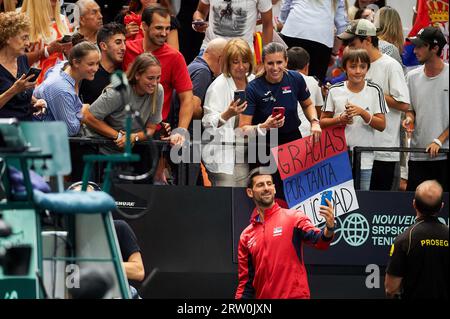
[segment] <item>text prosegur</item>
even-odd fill
[[[427,239],[425,240],[421,240],[421,246],[435,246],[448,247],[448,240],[436,239]]]

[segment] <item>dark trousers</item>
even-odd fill
[[[437,180],[441,185],[445,191],[449,191],[448,184],[448,157],[446,160],[432,161],[408,161],[408,174],[407,191],[415,191],[417,186],[421,183],[426,180]]]
[[[393,182],[394,181],[395,169],[398,162],[394,162],[380,161],[375,160],[373,164],[372,173],[371,179],[370,190],[392,190]]]
[[[285,42],[289,48],[297,46],[297,47],[301,47],[307,51],[310,55],[309,74],[311,76],[315,76],[322,81],[326,80],[325,79],[331,55],[332,49],[323,44],[313,41],[285,36],[281,34],[280,35]]]

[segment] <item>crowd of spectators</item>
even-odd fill
[[[440,57],[448,40],[438,27],[427,28],[408,40],[414,44],[417,58],[424,66],[408,71],[402,60],[404,37],[400,14],[383,1],[342,0],[304,1],[257,0],[239,1],[200,0],[188,26],[204,39],[196,48],[197,57],[187,60],[180,43],[185,43],[186,26],[176,16],[182,17],[184,8],[171,1],[133,0],[115,1],[114,5],[106,6],[104,1],[80,0],[76,2],[57,0],[0,0],[0,118],[15,117],[22,121],[64,121],[71,137],[106,138],[112,142],[98,152],[120,152],[125,145],[124,108],[122,96],[111,87],[110,78],[116,72],[124,72],[130,85],[126,97],[132,109],[140,112],[147,130],[146,135],[135,124],[131,136],[132,145],[150,136],[166,141],[154,180],[165,184],[177,177],[168,158],[171,148],[188,142],[195,128],[193,121],[198,120],[207,135],[220,137],[201,151],[203,164],[192,165],[195,171],[190,185],[212,182],[212,186],[243,186],[250,163],[236,158],[248,160],[232,143],[237,141],[236,132],[241,132],[242,136],[265,136],[270,129],[278,129],[278,143],[285,143],[311,134],[318,139],[322,128],[332,125],[344,125],[349,146],[399,147],[408,145],[410,138],[413,147],[425,149],[423,154],[412,153],[409,162],[416,168],[408,173],[407,161],[397,152],[372,152],[363,155],[361,187],[367,190],[398,190],[401,180],[413,180],[408,189],[426,179],[435,178],[448,190],[446,176],[447,156],[437,151],[448,148],[448,63]],[[330,88],[327,84],[331,67],[340,66],[345,76]],[[273,109],[280,106],[286,108],[283,114],[274,115]],[[421,171],[420,178],[413,177],[417,170]],[[238,99],[236,91],[244,92]],[[258,38],[255,30],[262,30]]]
[[[141,161],[133,167],[139,175],[147,170],[150,160],[142,143],[150,137],[163,142],[153,184],[168,184],[178,178],[171,156],[174,150],[188,145],[199,131],[205,144],[197,150],[201,155],[201,163],[190,163],[188,185],[245,187],[250,169],[266,164],[261,157],[249,158],[250,139],[256,137],[265,155],[270,154],[272,131],[277,132],[275,143],[280,145],[308,136],[316,143],[325,128],[336,125],[345,127],[346,140],[352,157],[355,147],[389,147],[393,150],[364,152],[361,157],[360,190],[419,190],[423,181],[434,179],[448,192],[448,155],[438,151],[448,149],[449,112],[448,21],[446,35],[437,24],[428,26],[405,40],[415,46],[414,53],[421,66],[409,70],[402,59],[405,39],[399,13],[383,1],[357,0],[351,4],[346,0],[212,0],[184,1],[181,7],[169,0],[119,0],[111,1],[79,0],[75,2],[60,0],[0,0],[0,118],[16,118],[21,121],[61,121],[66,124],[69,136],[109,140],[97,148],[71,148],[73,166],[80,165],[83,152],[109,154],[123,152],[128,137],[135,152],[141,154]],[[143,281],[145,272],[137,240],[127,223],[116,221],[116,228],[128,280]],[[280,174],[275,170],[270,186],[282,202],[284,195]],[[125,119],[129,113],[126,104],[140,116],[141,122],[132,122],[131,132],[126,131]],[[408,155],[394,151],[399,146],[410,146],[419,150]],[[189,15],[187,25],[182,22],[188,3],[197,5]],[[344,74],[332,85],[334,71],[340,68]],[[80,180],[80,169],[74,168],[71,181]],[[113,76],[120,77],[120,92]],[[420,215],[417,193],[414,205]]]

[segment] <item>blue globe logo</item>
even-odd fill
[[[369,234],[369,224],[366,218],[362,215],[357,213],[353,213],[348,216],[343,223],[341,229],[344,240],[351,246],[360,246],[365,243],[368,238]]]

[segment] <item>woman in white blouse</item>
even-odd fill
[[[234,97],[236,91],[245,91],[247,84],[255,77],[252,73],[254,66],[253,54],[247,42],[241,39],[231,39],[225,47],[222,58],[222,73],[209,87],[206,94],[204,106],[204,114],[202,121],[206,134],[213,140],[202,149],[202,158],[210,180],[213,186],[240,186],[245,187],[248,173],[248,165],[244,157],[245,149],[241,146],[236,147],[229,143],[236,142],[242,144],[243,139],[236,140],[235,129],[239,127],[239,115],[248,107],[243,93],[238,101]]]
[[[330,59],[336,57],[341,44],[340,40],[335,37],[335,34],[339,34],[344,31],[348,23],[345,11],[345,5],[343,0],[285,0],[282,5],[279,18],[280,22],[284,24],[280,33],[282,38],[289,48],[297,46],[304,48],[311,56],[309,71],[309,76],[316,76],[319,80],[324,81]]]

